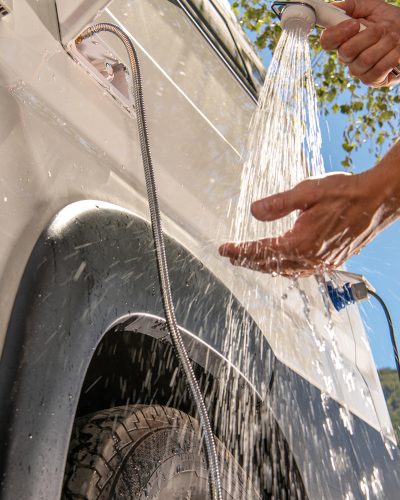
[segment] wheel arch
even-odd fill
[[[138,321],[147,321],[147,334],[161,328],[162,300],[158,292],[158,282],[151,230],[147,222],[120,207],[95,201],[83,201],[71,204],[58,213],[43,232],[33,250],[27,265],[16,297],[4,347],[1,371],[1,404],[3,469],[2,474],[4,498],[58,498],[61,490],[64,464],[78,401],[93,354],[106,333],[130,324],[135,330]],[[195,361],[201,364],[213,360],[223,361],[223,335],[219,334],[225,326],[225,310],[228,303],[233,304],[239,320],[251,322],[250,352],[257,353],[261,348],[271,351],[260,331],[226,287],[192,255],[175,241],[167,237],[166,244],[175,299],[179,304],[178,320],[193,356],[201,356]],[[269,372],[270,357],[264,356],[255,372],[261,379],[250,381],[256,388]]]

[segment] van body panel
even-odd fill
[[[139,52],[150,138],[165,232],[169,240],[206,268],[210,277],[234,295],[238,309],[256,325],[254,331],[263,333],[252,347],[251,355],[259,354],[252,373],[247,373],[237,357],[229,360],[265,402],[273,370],[256,345],[262,344],[281,367],[311,389],[308,404],[328,397],[334,407],[362,423],[364,438],[371,431],[373,445],[387,470],[391,468],[375,438],[381,434],[393,444],[394,434],[377,373],[356,305],[343,312],[331,311],[333,330],[327,328],[327,312],[316,278],[299,280],[299,290],[290,281],[231,267],[217,255],[217,246],[229,237],[239,191],[249,124],[256,105],[257,85],[253,76],[262,73],[258,59],[221,2],[213,1],[203,13],[199,1],[135,0],[125,10],[119,0],[110,3],[75,0],[60,8],[60,2],[13,1],[12,11],[0,20],[0,108],[6,119],[0,120],[0,151],[2,160],[0,184],[0,222],[2,242],[0,249],[0,349],[4,346],[2,368],[12,374],[1,379],[6,425],[2,431],[12,433],[8,443],[27,440],[19,453],[27,457],[21,470],[17,467],[11,483],[18,487],[17,474],[28,474],[31,467],[53,467],[51,474],[61,474],[77,399],[92,350],[112,324],[126,315],[162,316],[161,302],[151,292],[158,287],[156,274],[142,258],[143,272],[148,278],[140,300],[126,290],[125,302],[116,315],[107,310],[94,318],[83,348],[74,347],[77,360],[60,351],[54,359],[52,348],[58,335],[68,335],[40,318],[40,310],[48,317],[49,298],[31,296],[46,280],[36,269],[39,249],[57,238],[71,246],[73,239],[69,221],[79,219],[81,213],[101,213],[107,203],[142,227],[149,219],[135,113],[91,67],[76,56],[73,37],[90,22],[105,21],[117,23],[130,34]],[[189,307],[180,322],[206,349],[225,360],[224,346],[205,330],[210,306],[206,293],[194,319]],[[56,272],[69,273],[58,285],[61,290],[77,287],[85,270],[84,250],[78,248],[76,268],[70,269],[68,259],[58,261],[57,270],[45,264],[48,282],[55,286]],[[12,434],[23,425],[17,412],[23,394],[25,407],[36,411],[28,425],[41,439]],[[97,39],[117,62],[128,65],[123,47],[108,34]],[[48,442],[61,452],[58,464],[48,464],[47,457],[33,465],[32,454],[40,449],[44,458]],[[62,324],[77,324],[85,311],[69,297],[80,312],[74,317],[57,302],[54,308]],[[101,247],[113,230],[96,222],[97,236],[78,244]],[[59,475],[55,486],[32,484],[32,495],[50,499],[61,486]],[[61,438],[54,433],[61,431],[50,413],[60,403],[67,433]],[[287,418],[280,423],[300,462],[301,450],[291,437],[291,424]],[[50,406],[41,411],[37,382],[47,387]],[[175,284],[181,301],[193,291],[176,277]],[[98,276],[112,276],[110,261],[105,259]],[[60,376],[69,367],[77,367],[74,380]],[[316,329],[312,329],[304,313],[306,305]],[[91,21],[93,8],[107,7]],[[153,256],[150,242],[145,254],[152,263]],[[29,331],[29,318],[34,316],[34,335]],[[72,394],[72,402],[61,400],[65,394]],[[308,409],[298,406],[308,421]],[[136,237],[127,228],[126,239]],[[41,373],[42,379],[34,380],[34,373]],[[281,408],[277,397],[277,420]],[[93,209],[93,199],[101,208]],[[100,292],[95,300],[103,300]],[[225,317],[225,309],[217,313]]]

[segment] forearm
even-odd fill
[[[378,192],[381,202],[381,208],[383,212],[383,217],[385,221],[385,227],[400,217],[400,139],[392,147],[378,163],[375,167],[365,173],[368,178],[368,183],[372,192]]]

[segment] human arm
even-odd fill
[[[292,189],[257,201],[252,206],[252,213],[259,221],[270,221],[278,219],[296,210],[301,211],[292,229],[280,237],[240,243],[227,243],[221,246],[219,250],[221,255],[229,258],[232,264],[241,266],[268,273],[277,273],[287,276],[295,275],[306,276],[314,274],[323,269],[333,269],[340,266],[350,257],[356,254],[382,230],[400,217],[400,141],[397,141],[381,161],[373,168],[360,174],[353,175],[337,173],[318,178],[313,178],[303,181]]]
[[[326,29],[321,36],[321,47],[326,50],[337,50],[340,61],[348,65],[350,73],[367,85],[374,87],[390,86],[400,82],[400,78],[396,78],[390,71],[400,63],[400,8],[389,4],[382,0],[347,0],[342,2],[334,3],[354,19],[343,22],[336,26]],[[367,28],[360,32],[360,20]]]

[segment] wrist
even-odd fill
[[[390,219],[390,222],[400,216],[400,150],[399,153],[394,155],[389,152],[375,167],[364,173],[371,198],[376,200],[377,209],[381,211],[382,215],[386,218]]]

